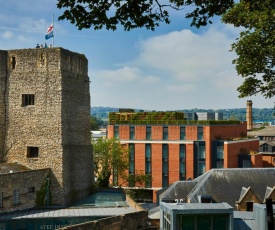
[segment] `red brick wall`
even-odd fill
[[[197,140],[198,133],[197,130],[197,126],[186,126],[186,140]]]
[[[205,143],[205,152],[206,156],[204,157],[206,157],[205,162],[206,169],[204,170],[209,171],[212,167],[212,143],[210,131],[210,126],[204,126],[203,128],[203,132]]]
[[[259,147],[259,140],[250,140],[252,141],[241,142],[243,141],[229,142],[231,144],[225,143],[224,146],[224,168],[237,168],[238,166],[238,154],[239,154],[241,149],[246,149],[246,153],[250,153],[250,151],[257,151]]]
[[[210,139],[212,140],[216,140],[218,138],[216,137],[223,139],[227,139],[240,137],[243,135],[247,136],[247,129],[246,122],[241,123],[243,124],[237,125],[221,125],[205,126],[205,133],[208,135],[210,135]]]
[[[141,144],[135,144],[135,171],[144,171],[145,173],[145,144],[143,143],[139,143]]]
[[[162,187],[162,144],[153,144],[151,145],[152,157],[152,187]]]
[[[179,144],[169,144],[169,162],[168,160],[169,166],[169,184],[173,184],[172,183],[179,180]]]
[[[186,179],[190,178],[194,179],[194,151],[193,144],[186,144]]]
[[[275,156],[273,155],[267,155],[263,154],[262,161],[263,159],[263,167],[274,167],[273,163],[272,162],[272,161]]]
[[[180,126],[168,126],[168,136],[169,134],[168,139],[171,140],[179,140],[180,138]]]
[[[255,168],[261,168],[263,167],[262,154],[254,154],[256,155],[251,155],[251,166]]]
[[[146,140],[146,126],[135,126],[135,140]]]
[[[108,125],[107,129],[108,131],[108,136],[106,137],[110,138],[114,137],[114,126],[112,125]]]
[[[123,140],[127,140],[130,139],[130,127],[127,125],[123,125],[119,126],[119,139]]]
[[[163,138],[163,126],[152,126],[151,129],[151,134],[152,140],[162,140]]]

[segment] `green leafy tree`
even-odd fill
[[[129,183],[137,183],[141,184],[146,182],[146,179],[150,178],[142,172],[137,172],[134,176],[128,174],[129,164],[129,150],[120,144],[119,140],[114,138],[100,138],[96,141],[93,141],[93,157],[95,165],[95,172],[97,179],[96,183],[98,187],[109,187],[110,178],[113,174],[113,180],[118,182],[117,186],[120,186],[126,182]]]
[[[232,44],[232,51],[235,51],[238,57],[232,61],[236,66],[237,73],[245,79],[242,85],[238,87],[239,97],[241,98],[258,94],[258,93],[262,94],[265,98],[270,98],[274,96],[275,92],[275,15],[275,0],[242,0],[233,6],[223,17],[223,22],[232,24],[236,27],[240,27],[244,28],[236,42]]]
[[[99,127],[102,125],[104,125],[104,121],[101,119],[95,116],[91,116],[90,119],[90,126],[91,130],[99,130]]]
[[[169,16],[169,11],[174,10],[181,10],[186,18],[192,19],[191,25],[198,27],[207,25],[207,23],[212,23],[210,19],[214,16],[223,14],[234,5],[234,0],[171,0],[163,2],[159,0],[129,0],[125,1],[117,0],[58,0],[57,7],[65,10],[59,18],[61,20],[65,19],[76,25],[79,30],[92,27],[96,30],[105,27],[107,29],[116,30],[119,24],[123,26],[126,31],[136,28],[144,27],[150,30],[154,30],[162,22],[168,24],[170,23]],[[189,8],[192,12],[188,12]]]

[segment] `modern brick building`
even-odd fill
[[[11,163],[18,163],[32,170],[50,168],[50,183],[52,203],[58,205],[67,205],[88,195],[94,180],[93,173],[91,136],[89,127],[90,117],[90,100],[88,70],[88,62],[85,56],[60,48],[25,49],[0,51],[0,158],[2,162]],[[8,195],[0,189],[4,200]]]
[[[261,163],[261,159],[252,153],[258,152],[259,146],[259,140],[256,138],[247,138],[247,126],[246,122],[234,121],[189,121],[184,119],[184,114],[177,112],[144,112],[125,111],[116,113],[109,113],[108,138],[114,137],[119,138],[122,144],[126,144],[130,149],[130,164],[129,173],[134,174],[135,172],[142,171],[152,176],[152,182],[145,185],[149,190],[156,191],[171,184],[175,181],[193,179],[214,168],[258,167]],[[155,192],[153,192],[153,200],[156,200]]]

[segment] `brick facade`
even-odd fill
[[[185,179],[194,179],[199,173],[199,166],[198,147],[198,143],[205,143],[200,148],[204,148],[205,154],[204,165],[205,163],[205,171],[209,171],[213,166],[213,143],[218,141],[223,143],[223,156],[224,154],[223,165],[224,168],[234,168],[238,167],[238,154],[245,150],[248,154],[252,151],[258,151],[259,147],[259,139],[243,139],[247,136],[246,127],[246,122],[239,124],[211,125],[185,125],[185,139],[180,141],[180,128],[183,126],[175,125],[151,125],[151,140],[146,140],[146,125],[119,125],[119,136],[121,143],[134,144],[135,148],[135,171],[145,171],[145,144],[151,144],[151,153],[152,159],[151,163],[152,173],[152,189],[155,191],[162,188],[163,184],[162,148],[164,143],[168,145],[168,171],[169,169],[168,177],[169,185],[176,181],[180,180],[180,145],[185,145]],[[129,139],[130,133],[130,126],[135,126],[135,138],[131,140]],[[113,136],[114,125],[108,125],[108,138]],[[168,140],[163,139],[163,127],[168,127]],[[202,140],[199,140],[199,127],[202,133]],[[251,158],[252,167],[260,164],[253,164],[254,159]],[[156,200],[156,195],[153,193],[153,199]]]
[[[0,51],[0,151],[1,158],[8,162],[18,162],[32,169],[51,168],[51,190],[54,204],[67,205],[88,195],[90,188],[93,183],[93,172],[91,138],[89,127],[90,119],[90,100],[88,70],[88,62],[85,56],[60,48],[50,48],[48,49],[28,49]]]

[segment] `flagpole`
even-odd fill
[[[54,35],[55,37],[54,32],[55,29],[54,24],[54,15],[53,13],[52,18],[53,32],[53,36],[52,45],[54,48]]]

